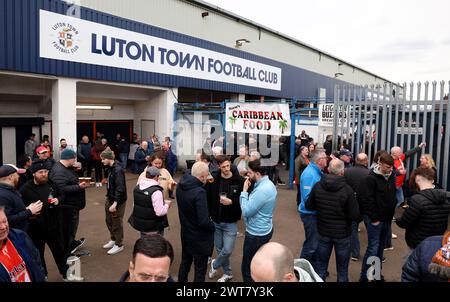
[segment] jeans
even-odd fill
[[[359,235],[358,231],[359,225],[360,224],[353,220],[352,225],[351,244],[351,256],[355,258],[359,258],[360,256],[360,246]]]
[[[82,168],[79,172],[79,175],[82,177],[84,177],[84,174],[86,174],[86,177],[91,177],[92,173],[92,168],[93,164],[92,160],[88,159],[90,160],[80,160]]]
[[[62,216],[62,224],[63,240],[64,250],[67,256],[71,254],[72,249],[76,246],[75,242],[76,234],[78,228],[79,222],[79,210],[68,208],[61,208]]]
[[[208,255],[193,255],[186,250],[182,247],[182,257],[180,266],[179,271],[178,282],[188,282],[188,277],[190,269],[193,261],[194,263],[194,282],[205,282],[205,276],[207,271],[208,259]],[[183,246],[183,242],[182,245]]]
[[[337,278],[337,282],[348,282],[348,269],[350,257],[351,241],[351,236],[341,239],[337,239],[329,237],[320,236],[318,247],[316,253],[317,260],[316,261],[317,272],[324,281],[326,278],[329,261],[333,248],[333,246],[335,250],[336,262]]]
[[[216,249],[218,255],[214,262],[214,269],[218,269],[219,267],[223,268],[224,273],[231,276],[232,274],[232,270],[230,264],[229,258],[234,249],[235,244],[237,235],[237,223],[214,223],[215,225],[214,242]]]
[[[317,228],[317,218],[315,215],[307,214],[300,214],[301,220],[302,220],[305,232],[305,240],[303,244],[303,247],[301,251],[300,258],[303,258],[307,260],[315,267],[316,254],[315,256],[319,241],[319,234]]]
[[[399,207],[404,201],[404,195],[402,187],[398,187],[397,189],[396,187],[396,198],[397,202],[396,207]]]
[[[94,161],[95,177],[95,182],[99,183],[100,182],[102,181],[103,175],[103,165],[101,161]]]
[[[387,234],[385,242],[385,248],[392,247],[392,223],[390,223],[392,222],[388,223],[387,228]]]
[[[34,221],[30,223],[28,234],[36,248],[38,249],[43,267],[46,275],[48,274],[44,254],[45,256],[45,244],[47,243],[51,251],[56,264],[61,275],[65,278],[68,267],[66,263],[66,254],[63,243],[63,239],[60,209],[47,210],[51,211],[47,216],[46,221]]]
[[[241,270],[244,282],[253,282],[253,279],[251,277],[250,265],[253,257],[261,246],[269,242],[272,237],[273,233],[273,229],[269,234],[262,236],[256,236],[252,235],[247,232],[245,234],[243,249],[243,257],[241,266]]]
[[[367,278],[367,271],[369,267],[367,263],[368,259],[373,256],[378,257],[381,271],[381,268],[386,239],[388,231],[388,225],[392,222],[385,222],[381,221],[376,226],[372,224],[370,218],[366,215],[364,215],[364,222],[367,230],[368,238],[368,244],[367,248],[362,264],[360,278],[366,280]]]
[[[119,153],[119,156],[123,169],[126,169],[127,168],[128,154],[129,153]]]

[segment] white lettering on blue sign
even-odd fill
[[[281,91],[281,69],[277,67],[177,42],[126,30],[105,25],[47,11],[40,9],[40,56],[45,58],[91,64],[114,67],[186,77]]]

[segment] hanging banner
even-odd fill
[[[277,103],[226,103],[226,131],[231,132],[238,132],[258,134],[269,135],[287,136],[291,135],[291,121],[290,117],[289,104]]]
[[[214,81],[280,91],[282,70],[277,67],[222,53],[153,36],[63,15],[40,9],[40,38],[39,43],[40,57],[44,58],[99,65],[170,75],[180,76],[197,79]]]
[[[320,104],[318,105],[319,113],[319,119],[318,126],[321,127],[334,127],[334,104]],[[345,126],[347,123],[347,117],[348,105],[339,105],[339,110],[338,127],[341,127],[341,122]]]

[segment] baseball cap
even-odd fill
[[[343,156],[345,155],[351,157],[352,157],[352,153],[347,149],[341,149],[339,152],[339,156]]]
[[[43,146],[39,146],[36,150],[37,155],[38,154],[41,154],[49,151],[48,150],[47,148]]]
[[[0,168],[0,177],[5,177],[10,175],[14,173],[23,174],[27,171],[24,169],[17,168],[15,165],[9,164],[5,164],[7,165],[2,165]]]
[[[160,170],[157,168],[153,166],[151,166],[146,169],[146,174],[147,172],[150,176],[154,177],[155,176],[160,176]]]

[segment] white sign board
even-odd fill
[[[417,128],[413,127],[415,128],[403,128],[403,130],[402,132],[402,128],[397,128],[397,134],[403,135],[407,135],[411,133],[413,135],[423,135],[423,128]]]
[[[287,136],[291,135],[291,121],[290,117],[289,104],[275,103],[226,103],[226,131],[231,132],[239,132],[259,134],[270,135]]]
[[[334,104],[319,104],[319,119],[318,126],[323,127],[334,127]],[[338,127],[341,127],[341,124],[343,121],[344,127],[347,123],[348,105],[339,105],[339,109],[338,111],[339,115],[338,122]]]
[[[280,91],[281,87],[281,69],[276,67],[197,47],[93,22],[47,11],[40,9],[40,57],[75,62],[129,69],[178,76],[228,83]]]

